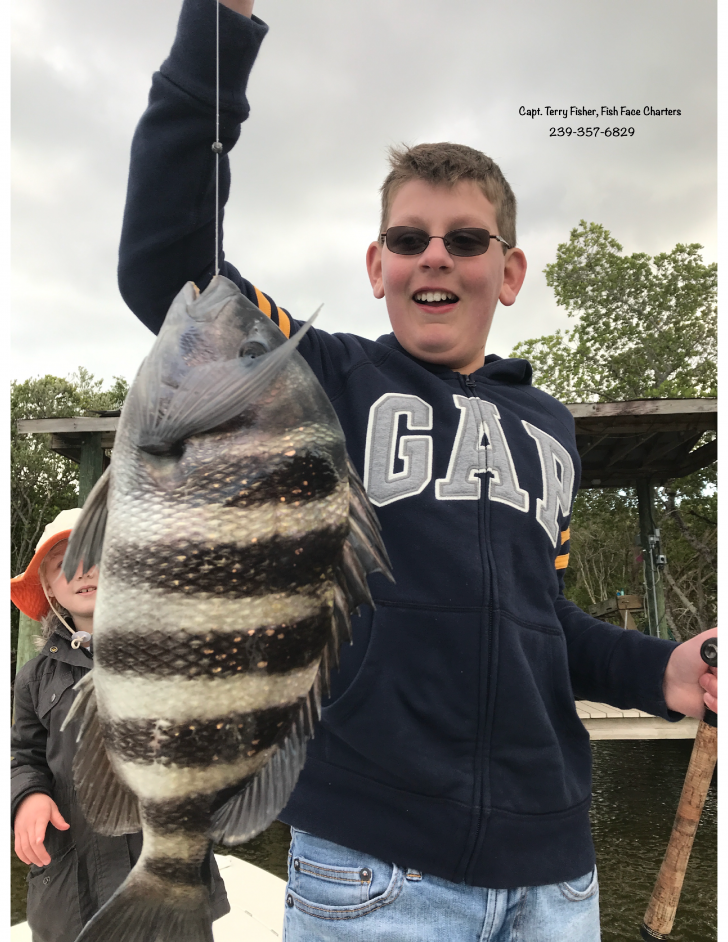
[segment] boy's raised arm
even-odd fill
[[[246,17],[251,17],[253,12],[254,0],[221,0],[222,4],[228,7],[232,10]]]
[[[214,273],[215,233],[215,155],[211,149],[215,138],[215,60],[216,0],[184,0],[171,53],[153,78],[148,106],[137,127],[132,144],[129,179],[119,255],[119,285],[123,298],[132,310],[153,332],[158,332],[174,295],[191,279],[203,290]],[[249,114],[246,89],[248,77],[268,27],[252,16],[253,0],[229,0],[220,6],[220,140],[224,146],[220,162],[220,207],[226,204],[230,187],[228,152],[238,140],[241,124]],[[255,301],[255,290],[221,255],[220,270]]]

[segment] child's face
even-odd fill
[[[84,574],[80,565],[73,579],[69,583],[64,576],[61,568],[68,541],[64,540],[54,546],[46,555],[43,565],[43,573],[50,596],[55,598],[59,604],[73,616],[93,616],[98,580],[98,568],[94,567]]]
[[[526,262],[523,252],[516,247],[503,253],[501,244],[493,239],[486,254],[470,257],[450,256],[441,238],[431,239],[424,253],[416,256],[397,255],[379,243],[371,243],[367,255],[367,266],[375,297],[385,298],[392,327],[397,339],[408,352],[425,361],[444,365],[463,373],[469,373],[483,365],[484,349],[497,302],[513,304],[525,276]],[[415,179],[401,186],[393,198],[387,226],[414,226],[434,236],[442,236],[454,229],[464,227],[483,228],[499,236],[495,208],[474,181],[461,181],[453,187],[435,186]],[[422,291],[437,291],[453,294],[457,300],[431,303],[415,299]]]

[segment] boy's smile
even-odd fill
[[[441,364],[463,373],[469,373],[483,365],[485,345],[498,299],[505,305],[513,304],[525,276],[526,260],[520,248],[509,249],[504,255],[500,244],[494,240],[486,254],[469,257],[452,256],[446,249],[442,238],[432,238],[424,252],[415,256],[397,255],[379,242],[370,244],[367,254],[367,267],[375,297],[385,298],[392,327],[397,339],[408,352],[424,361]],[[466,179],[451,187],[412,180],[402,185],[392,200],[387,226],[414,226],[433,236],[442,236],[454,229],[465,227],[486,228],[491,234],[499,234],[495,208],[475,182]]]

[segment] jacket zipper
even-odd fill
[[[484,551],[482,555],[484,565],[487,566],[489,583],[488,588],[487,667],[488,682],[485,694],[485,705],[481,719],[482,737],[486,736],[486,715],[491,692],[492,672],[493,599],[493,575],[487,548],[486,516],[489,509],[486,489],[488,485],[487,474],[483,474],[482,483],[482,503],[483,509],[482,516]],[[478,771],[478,782],[479,812],[476,820],[472,848],[463,874],[466,880],[477,850],[479,841],[485,807],[484,794],[485,767],[484,746],[480,756],[480,767]],[[464,381],[468,396],[472,398],[478,398],[475,392],[476,384],[475,378],[470,374],[465,374]]]

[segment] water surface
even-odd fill
[[[592,743],[594,762],[593,804],[591,818],[599,872],[603,942],[623,942],[630,939],[639,940],[639,930],[669,839],[692,747],[691,740],[642,740],[638,741],[597,741]],[[717,942],[717,825],[716,780],[715,775],[706,801],[689,862],[674,926],[670,936],[671,942]]]

